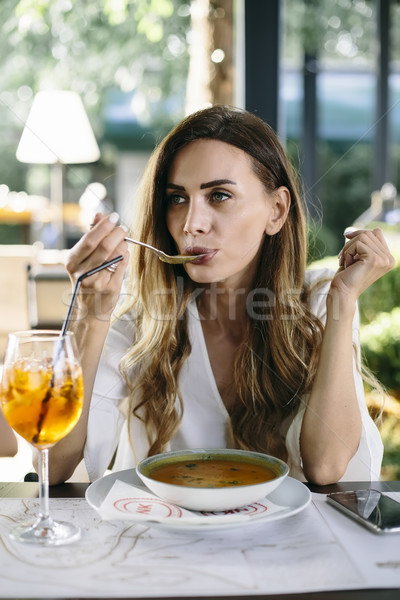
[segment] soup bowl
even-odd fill
[[[190,510],[211,512],[230,510],[256,502],[270,493],[280,485],[289,472],[289,467],[285,462],[272,456],[255,452],[231,449],[194,449],[162,453],[142,460],[136,467],[137,474],[149,490],[164,500]]]

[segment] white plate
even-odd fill
[[[279,487],[268,495],[268,500],[279,506],[285,506],[283,510],[270,514],[265,511],[253,516],[249,520],[248,511],[242,513],[238,512],[234,514],[229,513],[226,524],[220,522],[213,525],[207,521],[206,515],[204,525],[187,523],[183,517],[179,522],[169,523],[167,518],[163,521],[153,521],[149,518],[148,525],[173,529],[200,530],[212,530],[229,528],[263,522],[273,521],[291,516],[305,509],[311,501],[311,494],[309,490],[303,483],[290,477],[286,477]],[[88,503],[91,507],[98,511],[111,488],[116,480],[122,481],[151,493],[138,476],[135,469],[130,469],[112,473],[95,481],[87,488],[85,496]],[[148,522],[141,519],[142,524]]]

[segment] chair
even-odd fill
[[[68,275],[63,265],[38,265],[34,266],[28,265],[27,270],[28,296],[28,307],[30,327],[38,329],[58,329],[61,327],[66,314],[71,297],[71,286]]]
[[[0,245],[0,363],[3,357],[8,335],[10,332],[32,328],[45,328],[58,329],[61,325],[66,314],[71,294],[71,287],[68,276],[64,266],[64,251],[45,250],[39,249],[34,245]]]
[[[27,287],[27,279],[26,275],[27,265],[34,265],[36,260],[34,248],[30,245],[0,245],[0,361],[3,355],[7,341],[8,334],[13,331],[29,329],[30,325],[28,306]]]

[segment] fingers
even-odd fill
[[[395,266],[395,260],[391,254],[381,229],[377,228],[373,230],[353,230],[345,232],[345,236],[348,240],[339,254],[339,266],[344,269],[361,260],[367,260],[371,261],[386,272]]]
[[[119,218],[117,212],[104,216],[100,213],[95,216],[90,231],[86,233],[70,251],[66,263],[66,268],[74,285],[81,275],[88,273],[112,259],[122,256],[124,258],[113,266],[105,267],[81,279],[81,285],[79,291],[79,299],[77,303],[79,307],[79,315],[102,320],[109,320],[119,299],[125,271],[129,258],[128,244],[124,239],[126,235],[126,229],[117,225]]]
[[[95,225],[101,221],[104,216],[102,213],[96,213],[96,214],[90,226],[90,228],[94,227]]]
[[[345,231],[346,242],[342,250],[339,255],[339,269],[332,281],[331,287],[342,293],[346,296],[356,300],[366,289],[395,266],[395,261],[390,252],[381,230],[377,228],[373,230],[354,230],[350,232]]]
[[[76,245],[70,250],[66,266],[70,274],[77,276],[92,269],[108,260],[116,257],[121,254],[125,259],[118,265],[126,264],[129,254],[126,242],[124,240],[126,233],[125,228],[116,226],[120,216],[116,213],[104,216],[100,214],[95,215],[92,229],[82,237]]]

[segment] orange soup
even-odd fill
[[[148,476],[155,480],[176,485],[205,488],[213,488],[251,485],[265,482],[275,478],[276,474],[273,470],[263,465],[249,462],[223,459],[205,459],[170,462],[154,468],[149,472]]]

